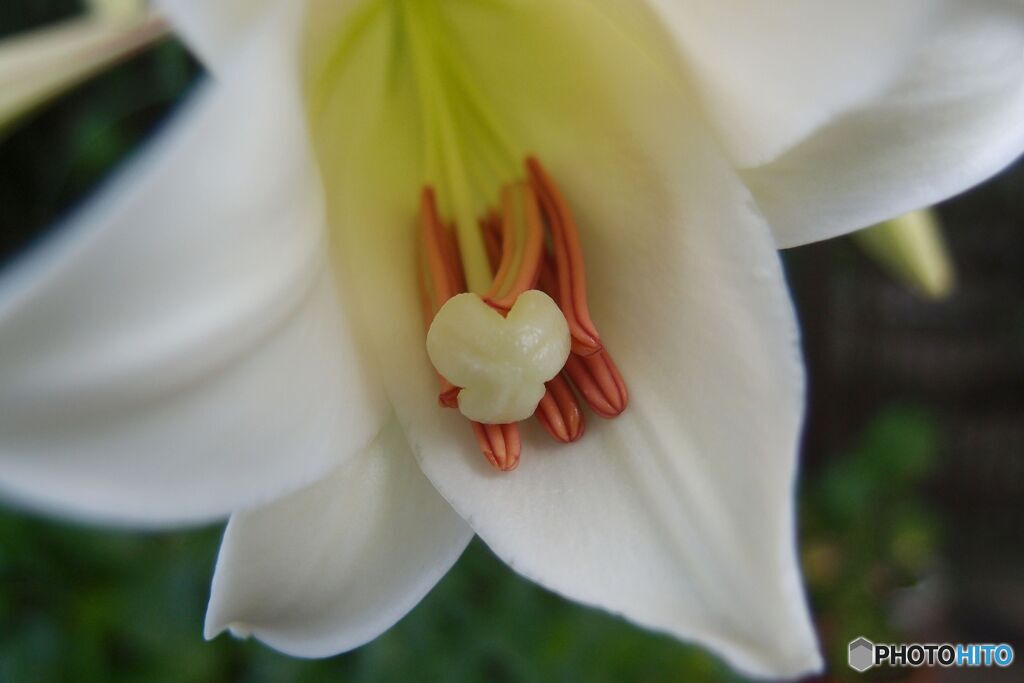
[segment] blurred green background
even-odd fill
[[[1019,167],[940,208],[960,271],[960,289],[945,303],[925,302],[889,280],[844,239],[787,252],[787,267],[802,319],[812,386],[801,489],[801,538],[808,586],[831,669],[821,680],[991,680],[991,672],[889,670],[859,676],[846,667],[846,643],[860,634],[877,641],[970,641],[1024,643],[1024,550],[1021,543],[1024,461],[1024,168]],[[0,510],[0,681],[75,681],[720,681],[740,680],[706,653],[562,600],[515,576],[478,541],[426,600],[384,637],[352,653],[321,661],[291,660],[259,645],[222,637],[209,644],[201,639],[202,622],[220,529],[170,534],[142,534],[93,530]],[[202,73],[180,45],[167,41],[69,93],[0,138],[0,268],[44,235],[170,115]],[[55,0],[6,0],[0,9],[0,37],[80,12],[79,2]]]

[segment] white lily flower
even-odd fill
[[[853,230],[938,200],[997,172],[1024,148],[1024,8],[1004,1],[594,0],[290,2],[283,0],[167,0],[163,6],[215,75],[171,129],[62,231],[0,279],[0,491],[26,506],[106,522],[149,525],[198,522],[232,513],[218,562],[205,632],[250,634],[286,653],[315,658],[354,648],[376,637],[408,612],[452,565],[475,533],[518,573],[566,597],[712,649],[744,673],[791,678],[821,667],[795,554],[793,489],[804,394],[797,328],[775,248]],[[480,292],[483,248],[473,223],[502,185],[526,176],[508,157],[542,159],[577,217],[589,282],[590,311],[629,386],[631,405],[616,420],[591,421],[586,435],[571,445],[553,444],[540,429],[524,428],[521,466],[501,474],[488,465],[462,415],[437,406],[437,379],[425,347],[415,223],[423,184],[434,184],[444,221],[454,219],[469,289]]]

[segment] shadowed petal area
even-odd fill
[[[1024,5],[1017,0],[965,0],[949,3],[941,22],[931,33],[905,75],[881,96],[841,118],[772,163],[743,171],[743,176],[773,226],[779,246],[788,247],[824,239],[867,226],[937,202],[966,189],[1000,171],[1024,151]]]
[[[44,510],[112,522],[156,524],[205,520],[270,499],[314,481],[370,441],[384,416],[383,401],[365,373],[324,258],[324,211],[319,179],[309,153],[292,51],[287,48],[288,23],[282,14],[230,66],[232,77],[206,88],[163,136],[43,248],[15,264],[0,282],[0,490],[6,498]]]
[[[740,166],[766,162],[851,107],[880,92],[898,77],[914,46],[930,38],[928,18],[942,7],[944,0],[778,0],[770,3],[762,0],[646,0],[672,33],[683,58],[693,73],[707,115],[731,156]]]
[[[233,515],[226,531],[216,569],[205,631],[208,639],[229,628],[237,635],[252,635],[279,650],[295,656],[322,657],[353,649],[383,633],[415,606],[456,561],[473,535],[471,530],[430,485],[413,459],[400,426],[392,419],[368,448],[319,482],[263,508]]]
[[[622,615],[635,623],[708,646],[743,671],[763,676],[793,676],[819,669],[820,659],[801,587],[794,541],[793,483],[804,389],[795,322],[770,231],[706,128],[678,76],[635,46],[657,44],[657,37],[621,29],[644,25],[636,16],[613,22],[591,2],[517,4],[518,12],[486,2],[452,9],[446,17],[456,32],[449,42],[473,69],[492,111],[513,131],[510,136],[544,161],[576,210],[590,274],[591,312],[631,389],[632,404],[617,421],[591,420],[583,440],[568,446],[551,444],[536,426],[527,426],[520,470],[502,475],[486,464],[463,417],[437,406],[437,378],[427,359],[417,292],[414,221],[420,176],[415,101],[400,64],[389,60],[390,26],[369,33],[353,54],[380,70],[352,69],[339,83],[338,107],[324,121],[347,120],[344,129],[323,125],[325,175],[344,191],[331,196],[346,256],[346,283],[361,297],[365,331],[370,333],[393,404],[426,475],[489,546],[515,570],[566,597]],[[366,99],[368,113],[352,114],[343,105],[354,92]],[[530,36],[529,48],[507,42],[518,35]]]

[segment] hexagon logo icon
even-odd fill
[[[863,672],[871,668],[874,664],[874,644],[870,641],[863,637],[859,637],[849,643],[848,663],[851,668],[858,672]]]

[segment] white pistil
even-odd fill
[[[545,383],[559,374],[568,359],[571,344],[567,322],[555,302],[543,292],[530,290],[520,295],[505,318],[474,294],[461,294],[449,300],[436,315],[427,336],[427,350],[434,367],[449,382],[462,388],[458,400],[460,412],[471,420],[486,424],[506,424],[524,420],[532,416],[545,393]]]

